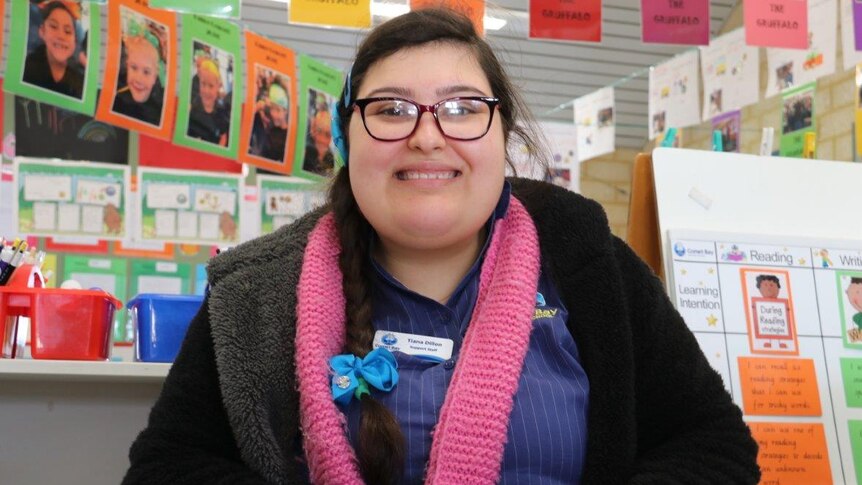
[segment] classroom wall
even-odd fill
[[[815,121],[817,129],[817,158],[825,160],[854,161],[853,140],[855,73],[852,69],[844,71],[839,17],[836,74],[818,79],[815,94]],[[607,212],[612,232],[625,239],[628,219],[628,196],[631,186],[631,172],[636,150],[621,149],[611,154],[581,163],[581,193],[599,202]],[[781,95],[776,95],[742,109],[741,153],[759,154],[762,127],[773,127],[775,131],[773,149],[777,150],[781,124]],[[682,129],[682,147],[687,148],[711,150],[712,144],[710,121]],[[740,1],[730,14],[721,34],[743,27],[743,7]],[[761,48],[760,96],[765,92],[768,76],[765,50]],[[651,152],[655,146],[655,141],[648,141],[643,148],[642,152]]]

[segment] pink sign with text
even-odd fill
[[[744,8],[746,39],[746,44],[756,46],[803,49],[809,48],[808,29],[808,11],[807,0],[757,0],[744,2]]]
[[[699,45],[708,45],[710,24],[709,9],[709,0],[642,0],[641,4],[642,20],[642,40],[646,43],[657,43]]]

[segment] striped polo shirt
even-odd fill
[[[500,484],[566,484],[579,483],[584,461],[587,436],[588,379],[580,363],[576,344],[566,327],[568,313],[549,277],[542,271],[538,282],[536,308],[530,340],[509,423],[500,479]],[[432,443],[432,436],[459,354],[478,293],[481,265],[490,239],[490,234],[479,257],[445,305],[416,293],[405,287],[373,260],[376,284],[373,293],[373,324],[376,331],[392,332],[452,340],[452,356],[444,360],[394,352],[399,368],[399,383],[390,393],[384,393],[372,388],[372,395],[392,411],[401,426],[407,445],[403,484],[419,484],[423,482]],[[356,447],[360,415],[359,404],[355,399],[342,408],[347,418],[350,442]],[[489,225],[493,229],[493,221],[506,216],[511,188],[507,182]]]

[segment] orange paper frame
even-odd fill
[[[296,61],[294,52],[288,48],[259,35],[245,30],[247,65],[246,99],[243,108],[238,158],[242,162],[279,173],[290,174],[294,158],[298,111],[298,100],[296,84]],[[279,85],[287,88],[288,100],[288,121],[284,152],[280,163],[262,155],[250,153],[252,132],[259,107],[259,88],[258,77],[267,72],[288,78]],[[267,84],[263,89],[270,89]],[[261,103],[267,102],[261,98]]]
[[[474,25],[474,27],[480,36],[484,36],[485,0],[409,0],[410,10],[416,10],[426,8],[444,7],[459,12],[469,18]]]
[[[129,129],[138,131],[157,138],[169,140],[172,138],[176,103],[176,68],[175,64],[178,54],[176,49],[177,17],[175,13],[163,10],[149,9],[147,0],[112,0],[108,5],[108,47],[101,94],[96,113],[96,119]],[[155,23],[166,27],[163,43],[165,62],[164,70],[165,78],[160,125],[155,125],[136,118],[115,112],[113,108],[118,89],[118,77],[120,70],[120,60],[122,48],[121,6]]]
[[[171,259],[175,257],[174,244],[172,243],[164,243],[161,250],[150,250],[124,247],[121,241],[114,241],[113,246],[113,254],[120,256],[138,257],[142,258],[159,259]]]
[[[747,331],[750,349],[753,354],[780,355],[799,355],[799,344],[797,334],[790,278],[789,272],[784,270],[742,267],[740,273],[746,319],[748,326]],[[788,316],[788,323],[792,339],[770,336],[769,339],[784,340],[792,340],[794,348],[787,350],[776,349],[768,351],[757,349],[755,345],[755,340],[761,338],[757,329],[757,317],[749,304],[758,301],[780,301],[786,304]],[[784,276],[787,298],[773,300],[751,296],[746,285],[746,273],[759,273]]]

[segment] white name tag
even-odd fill
[[[405,354],[441,362],[451,358],[453,349],[453,341],[449,339],[426,336],[422,335],[410,334],[378,330],[375,334],[373,344],[373,348],[385,348],[392,352],[398,351]]]

